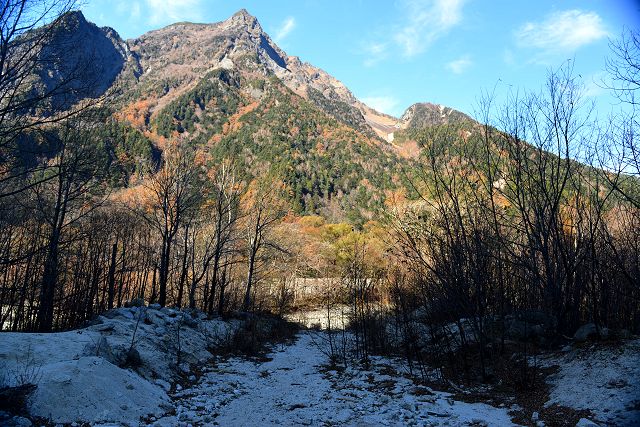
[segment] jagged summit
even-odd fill
[[[251,14],[244,8],[242,8],[232,15],[229,19],[230,20],[242,20],[248,23],[250,23],[257,22],[257,18]]]
[[[422,128],[435,125],[450,124],[465,121],[473,120],[465,114],[444,105],[425,102],[426,103],[416,103],[410,106],[402,115],[400,121],[405,128]]]
[[[66,13],[57,20],[49,38],[49,42],[38,54],[42,66],[37,69],[39,80],[34,82],[32,91],[36,93],[51,93],[50,105],[53,110],[63,110],[69,108],[81,99],[89,97],[97,97],[109,90],[122,70],[128,57],[128,48],[115,30],[109,27],[100,28],[87,20],[81,11],[75,10]]]
[[[64,15],[64,37],[78,39],[79,49],[73,49],[69,63],[77,63],[82,58],[93,64],[94,74],[99,77],[99,93],[103,92],[114,83],[117,74],[131,89],[142,86],[153,87],[165,87],[161,107],[187,88],[194,85],[208,72],[217,69],[235,70],[250,81],[274,75],[290,89],[338,120],[370,137],[377,137],[392,143],[394,131],[411,127],[425,126],[442,122],[444,113],[445,122],[467,117],[451,109],[440,110],[427,104],[410,107],[400,119],[378,112],[357,99],[343,83],[323,70],[305,62],[296,56],[290,56],[277,45],[263,29],[257,18],[243,8],[225,20],[209,24],[181,22],[148,32],[137,38],[123,42],[115,31],[109,27],[100,28],[86,20],[81,11],[73,11]],[[48,84],[52,79],[44,74],[42,79]]]
[[[245,9],[241,9],[225,21],[223,21],[223,25],[228,28],[233,28],[243,30],[245,30],[250,33],[263,33],[263,30],[259,22],[256,17],[252,15]]]
[[[88,24],[88,22],[85,17],[81,10],[72,10],[67,12],[59,18],[63,21],[76,22]]]

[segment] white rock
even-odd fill
[[[600,427],[599,424],[596,423],[590,420],[585,418],[581,418],[576,425],[576,427]]]

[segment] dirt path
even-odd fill
[[[269,355],[270,361],[258,362],[237,358],[226,360],[207,370],[195,386],[177,392],[175,396],[176,415],[157,420],[154,425],[216,425],[231,426],[314,425],[487,425],[506,426],[511,424],[506,408],[495,408],[482,404],[470,404],[454,401],[446,393],[434,392],[425,387],[416,387],[412,382],[398,374],[387,359],[375,359],[372,369],[368,371],[349,369],[342,371],[327,371],[324,366],[327,359],[317,344],[320,340],[317,334],[305,331],[294,344],[278,348]]]

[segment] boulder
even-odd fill
[[[143,299],[138,297],[139,298],[135,298],[128,302],[125,302],[125,307],[141,307],[145,306],[145,303]]]
[[[594,339],[599,338],[607,338],[609,334],[609,330],[606,328],[599,328],[593,323],[589,323],[582,326],[575,332],[573,337],[574,341],[579,342],[583,342]]]
[[[188,327],[193,328],[197,328],[199,324],[197,320],[193,318],[190,314],[186,313],[184,313],[182,320],[183,324]]]
[[[528,310],[521,312],[517,313],[516,318],[519,320],[521,320],[533,325],[542,325],[546,329],[555,329],[557,326],[557,321],[556,317],[543,311],[537,310]]]
[[[506,334],[509,338],[516,340],[526,340],[536,338],[542,336],[544,333],[544,329],[542,325],[537,325],[533,324],[520,320],[514,320],[509,323]]]
[[[95,342],[90,343],[85,346],[83,353],[84,356],[96,356],[101,357],[107,360],[113,364],[118,364],[119,360],[108,341],[106,337],[100,335],[100,338]]]
[[[586,418],[581,418],[576,425],[576,427],[599,427],[599,424],[596,423]]]
[[[114,319],[114,318],[119,316],[120,314],[118,309],[112,309],[102,313],[102,316],[108,319]]]

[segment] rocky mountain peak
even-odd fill
[[[223,27],[226,27],[226,29],[233,29],[237,30],[246,31],[250,33],[258,35],[264,32],[261,26],[256,17],[252,15],[245,9],[241,9],[233,15],[223,23]]]
[[[257,22],[257,21],[256,17],[252,15],[244,8],[242,8],[232,15],[230,19],[233,20],[242,20],[246,22]]]
[[[40,78],[32,87],[33,93],[50,93],[49,106],[52,110],[65,110],[83,98],[100,96],[110,88],[123,68],[128,56],[127,47],[114,29],[108,27],[100,28],[86,20],[81,11],[69,11],[41,31],[50,31],[47,44],[39,53],[40,65],[36,71]]]
[[[243,8],[225,20],[217,23],[203,24],[180,22],[147,33],[125,43],[112,28],[100,28],[86,20],[81,12],[73,11],[63,16],[58,46],[69,47],[56,49],[55,56],[64,60],[61,65],[42,75],[42,81],[49,89],[62,79],[62,75],[82,67],[90,72],[83,78],[83,86],[96,88],[88,93],[91,97],[105,92],[120,74],[134,77],[129,81],[131,85],[161,86],[164,90],[162,105],[168,103],[186,89],[200,80],[207,71],[218,69],[231,69],[252,79],[275,75],[290,89],[337,119],[369,136],[376,136],[390,142],[393,133],[400,129],[452,122],[463,115],[445,107],[429,104],[417,104],[411,107],[400,120],[380,113],[358,100],[343,83],[325,71],[294,56],[288,56],[264,31],[257,18]],[[76,100],[83,95],[78,87],[78,94],[58,104],[64,105]]]
[[[65,22],[72,23],[78,25],[89,25],[89,24],[83,14],[80,10],[73,10],[66,13],[60,18],[61,22]]]
[[[405,111],[400,120],[402,128],[420,128],[438,125],[449,124],[463,121],[472,120],[467,115],[444,105],[429,103],[417,103],[412,105]]]

